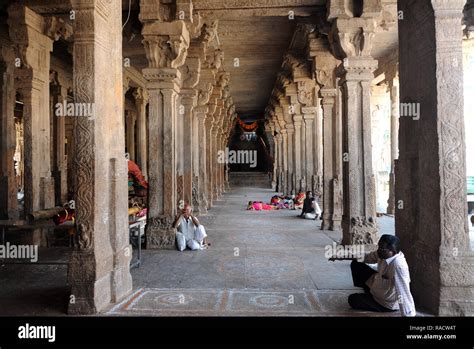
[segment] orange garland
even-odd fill
[[[256,130],[258,126],[258,122],[256,121],[250,124],[248,124],[244,123],[239,117],[238,122],[239,126],[245,131],[248,132],[252,132]]]

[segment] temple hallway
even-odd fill
[[[212,316],[217,315],[240,316],[280,315],[289,316],[295,315],[324,316],[330,315],[367,316],[369,313],[352,311],[346,301],[348,294],[354,292],[348,261],[328,262],[324,256],[324,248],[340,238],[339,234],[319,230],[320,221],[310,221],[297,218],[298,211],[286,210],[261,212],[245,210],[248,200],[259,200],[268,202],[274,193],[271,189],[241,187],[234,187],[219,200],[206,216],[201,216],[200,220],[206,229],[212,244],[211,248],[203,251],[144,250],[142,266],[132,271],[135,292],[131,296],[107,312],[112,315],[191,316]],[[384,230],[390,230],[393,219],[381,223]]]

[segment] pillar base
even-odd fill
[[[343,238],[342,245],[352,245],[359,244],[370,245],[374,245],[378,242],[377,225],[374,218],[370,217],[360,216],[352,216],[349,222],[344,219],[342,223],[343,227]]]
[[[96,270],[100,268],[94,250],[90,249],[84,250],[74,250],[71,255],[68,268],[68,274],[69,282],[72,286],[67,311],[69,315],[87,315],[96,314],[104,309],[110,304],[112,295],[111,292],[111,272],[106,272],[103,276],[100,270]],[[103,264],[102,268],[107,267]]]
[[[333,225],[332,220],[332,214],[328,213],[323,213],[323,220],[321,226],[321,230],[331,230]]]
[[[171,249],[175,248],[176,244],[176,229],[172,228],[173,219],[166,216],[160,217],[150,217],[148,220],[146,230],[146,240],[148,249]]]

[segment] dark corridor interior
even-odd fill
[[[272,165],[273,161],[271,147],[270,143],[264,129],[263,121],[256,121],[252,124],[246,124],[242,122],[237,122],[229,141],[228,151],[229,153],[227,158],[229,162],[229,168],[231,172],[270,172],[273,170]]]

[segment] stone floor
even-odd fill
[[[340,233],[320,231],[320,221],[303,220],[297,217],[298,211],[285,210],[260,212],[246,210],[246,203],[250,200],[260,200],[268,202],[273,193],[270,189],[237,187],[224,195],[206,216],[199,218],[209,234],[212,248],[202,251],[145,251],[142,266],[132,271],[136,291],[127,299],[110,310],[107,314],[122,315],[185,315],[211,316],[218,315],[240,316],[244,315],[255,316],[275,315],[296,316],[332,316],[368,316],[367,312],[357,312],[350,309],[347,303],[347,296],[356,290],[352,284],[348,261],[328,262],[324,255],[324,247],[340,239]],[[383,217],[381,223],[382,232],[393,232],[393,218]]]
[[[324,255],[324,247],[340,240],[341,234],[320,230],[320,221],[308,221],[297,217],[298,211],[285,210],[262,212],[246,211],[246,203],[250,200],[268,201],[274,193],[268,189],[243,187],[236,187],[217,201],[208,215],[200,217],[208,233],[213,246],[208,250],[193,252],[146,250],[143,255],[143,263],[140,268],[132,270],[135,291],[130,297],[108,310],[106,314],[131,316],[138,315],[167,316],[207,315],[254,316],[276,315],[295,316],[393,316],[394,314],[375,314],[351,310],[346,303],[347,296],[356,290],[352,285],[348,261],[328,262]],[[65,315],[69,292],[67,284],[67,270],[68,250],[49,249],[47,253],[40,250],[38,263],[25,265],[0,263],[0,315]],[[381,233],[393,233],[393,218],[384,216],[379,219]]]

